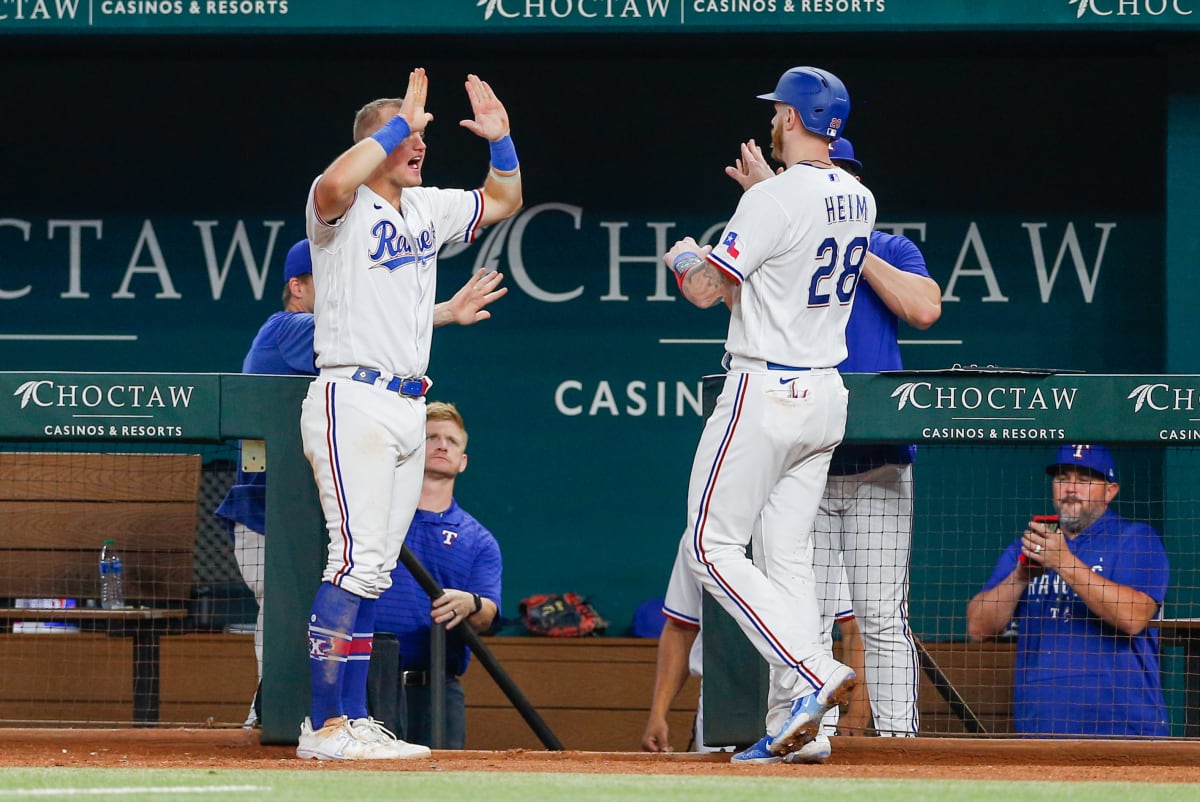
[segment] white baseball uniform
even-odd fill
[[[688,559],[692,571],[737,622],[771,668],[768,732],[780,725],[791,701],[820,689],[839,664],[821,643],[821,624],[812,563],[812,526],[824,487],[831,453],[845,432],[847,392],[835,367],[847,356],[844,332],[875,218],[875,201],[869,190],[845,172],[801,163],[748,189],[707,260],[738,284],[726,343],[728,371],[722,391],[706,424],[694,460],[688,494]],[[763,538],[763,572],[752,564],[745,551],[757,523]]]
[[[823,598],[823,626],[826,642],[831,645],[831,624],[848,616],[857,618],[866,653],[866,674],[875,729],[881,736],[914,736],[920,727],[917,700],[919,676],[915,646],[907,617],[908,558],[911,542],[913,503],[912,464],[884,464],[856,474],[830,475],[815,526],[817,587],[837,588],[839,593]]]
[[[360,187],[349,209],[338,221],[322,221],[314,206],[316,180],[311,187],[306,210],[307,233],[312,249],[315,296],[315,348],[318,373],[303,403],[301,416],[302,444],[314,470],[330,540],[323,580],[365,598],[377,598],[387,587],[420,496],[424,466],[426,371],[430,355],[438,248],[453,239],[473,240],[484,209],[481,192],[419,187],[403,189],[400,211],[365,185]]]

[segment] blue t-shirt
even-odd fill
[[[888,370],[897,370],[903,368],[898,341],[898,319],[867,281],[860,281],[856,289],[852,307],[846,330],[848,357],[837,367],[841,373],[875,373]],[[856,474],[886,464],[911,464],[915,449],[912,445],[868,444],[838,445],[832,457],[829,473],[836,476]],[[915,244],[904,236],[873,231],[870,238],[869,251],[902,271],[930,278],[923,255]]]
[[[417,510],[404,543],[442,588],[472,592],[491,600],[501,609],[501,584],[502,562],[498,543],[488,530],[452,500],[450,508],[441,513]],[[428,670],[430,658],[431,601],[403,564],[398,564],[392,575],[392,586],[379,597],[375,609],[375,631],[395,633],[398,640],[403,670]],[[470,651],[458,633],[458,628],[469,624],[462,622],[446,633],[446,673],[458,676],[466,671]]]
[[[1086,736],[1169,736],[1169,726],[1160,677],[1158,628],[1148,627],[1136,636],[1124,635],[1098,618],[1063,580],[1051,570],[1032,580],[1013,613],[1018,632],[1014,693],[1014,721],[1017,732],[1030,735]],[[1068,542],[1070,552],[1104,578],[1135,589],[1153,598],[1161,608],[1169,581],[1169,562],[1158,533],[1147,524],[1125,520],[1109,510],[1103,516]],[[1019,539],[1003,553],[984,589],[994,588],[1014,571],[1020,551]]]
[[[314,317],[311,313],[282,311],[274,314],[260,328],[243,362],[242,372],[248,374],[273,375],[316,375],[314,348]],[[243,473],[239,459],[238,477],[215,513],[235,523],[240,523],[259,533],[265,533],[266,472]]]
[[[268,318],[257,334],[243,362],[242,372],[248,374],[271,375],[316,375],[314,347],[314,317],[312,313],[280,311]]]

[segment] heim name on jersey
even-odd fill
[[[828,196],[825,199],[826,212],[828,225],[846,222],[866,222],[873,223],[874,217],[870,210],[870,200],[867,196],[856,193],[848,193]]]

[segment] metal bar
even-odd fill
[[[444,626],[432,626],[430,638],[429,684],[431,707],[430,736],[430,747],[436,749],[445,748],[446,679],[446,630]],[[471,630],[469,624],[465,620],[459,623],[459,630]]]
[[[926,675],[948,705],[952,713],[958,717],[968,732],[975,734],[987,734],[987,730],[946,675],[940,668],[920,639],[913,636],[913,640],[917,648],[919,662]]]
[[[499,663],[476,632],[469,626],[462,626],[462,636],[479,661],[547,749],[561,751],[564,747],[519,688]],[[431,599],[437,598],[445,592],[407,547],[403,545],[399,559],[409,570],[418,583]]]

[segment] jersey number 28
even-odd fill
[[[818,248],[817,258],[821,263],[814,273],[809,288],[808,307],[829,306],[831,299],[827,284],[832,281],[834,291],[840,304],[845,305],[850,303],[868,251],[868,240],[864,237],[857,237],[850,241],[839,261],[839,243],[831,237],[824,240]],[[842,271],[837,275],[839,265]]]

